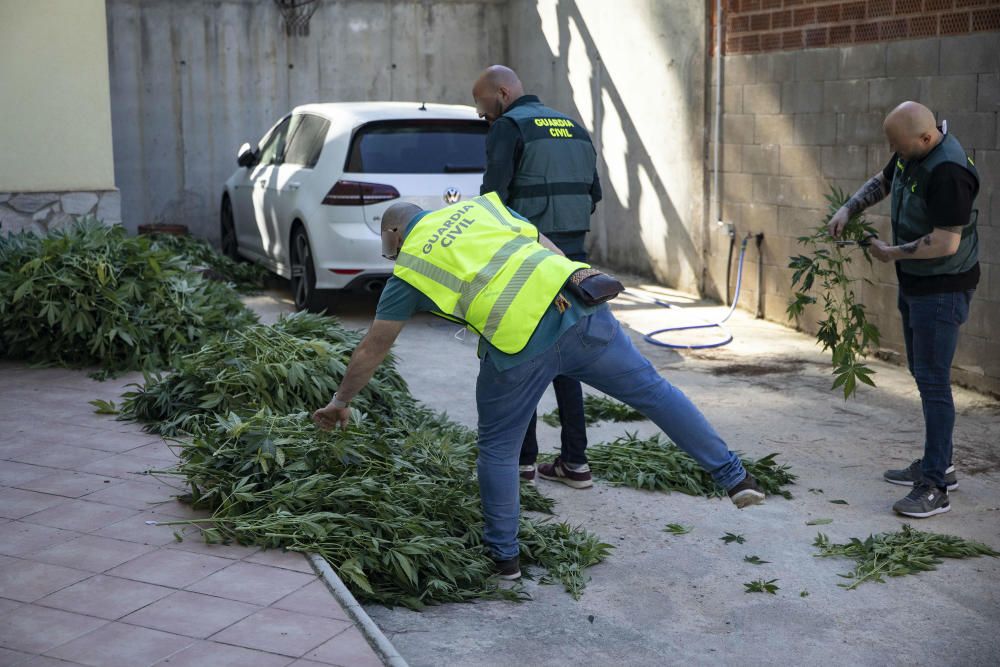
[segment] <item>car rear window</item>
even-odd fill
[[[443,173],[481,173],[485,171],[485,137],[489,126],[483,121],[427,120],[375,121],[361,126],[353,136],[345,170],[352,173],[403,173],[420,174]]]

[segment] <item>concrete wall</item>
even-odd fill
[[[259,0],[107,0],[116,178],[121,189],[124,224],[131,230],[144,223],[166,222],[187,224],[195,235],[218,240],[218,207],[222,184],[235,168],[235,153],[241,142],[258,139],[283,114],[296,105],[309,102],[408,100],[472,104],[471,85],[483,66],[506,58],[505,0],[323,0],[310,22],[310,35],[287,37],[275,2]]]
[[[956,379],[981,389],[1000,393],[1000,116],[1000,53],[996,48],[1000,33],[992,33],[763,54],[724,57],[722,168],[723,218],[736,224],[737,233],[764,232],[763,306],[766,318],[786,323],[785,308],[792,294],[788,257],[801,251],[794,238],[810,231],[822,220],[826,206],[824,196],[831,184],[853,192],[888,161],[890,153],[880,127],[885,114],[900,102],[911,98],[930,106],[976,161],[982,181],[978,201],[982,275],[969,322],[964,326],[956,363]],[[892,264],[875,263],[873,270],[863,272],[875,282],[862,288],[863,301],[882,332],[885,348],[902,351],[901,327],[896,304],[896,280]],[[748,262],[740,304],[753,309],[757,300],[755,262]],[[706,260],[718,283],[725,271],[725,245],[714,244]],[[888,237],[888,201],[870,210],[870,217]],[[812,333],[820,316],[818,309],[799,319],[798,325]]]
[[[599,154],[604,197],[592,222],[591,254],[596,261],[652,275],[670,284],[695,292],[700,288],[704,232],[705,8],[702,4],[680,0],[511,0],[509,9],[510,65],[520,74],[528,93],[536,93],[549,105],[579,119],[591,131]]]

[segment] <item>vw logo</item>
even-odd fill
[[[456,188],[450,186],[445,192],[443,196],[444,201],[449,204],[455,203],[459,201],[461,197],[460,191]]]

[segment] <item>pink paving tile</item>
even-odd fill
[[[0,647],[0,665],[4,665],[6,667],[18,667],[24,665],[25,662],[35,657],[29,654]]]
[[[19,519],[46,509],[66,502],[65,498],[37,492],[0,486],[0,517],[11,519]]]
[[[317,580],[272,604],[272,607],[304,614],[342,620],[350,621],[350,618],[327,587],[323,580]]]
[[[175,496],[186,491],[182,486],[172,486],[161,483],[154,484],[131,481],[124,481],[112,487],[102,489],[85,497],[86,500],[109,504],[136,510],[142,510],[155,509],[158,505],[171,502]]]
[[[8,460],[24,463],[63,469],[77,469],[85,464],[110,456],[108,452],[61,445],[47,445],[43,447],[39,447],[32,444],[18,447],[5,451],[4,457]]]
[[[198,638],[205,638],[260,610],[258,606],[185,591],[178,591],[121,619],[123,622],[182,635]]]
[[[45,656],[34,656],[24,662],[15,664],[13,667],[79,667],[79,663],[65,661]]]
[[[305,658],[340,667],[383,667],[383,663],[378,657],[359,630],[352,626],[344,632],[337,635],[314,651],[309,653]]]
[[[244,559],[260,549],[255,546],[246,546],[235,543],[225,544],[208,543],[204,540],[201,529],[191,526],[183,535],[184,540],[166,545],[168,548],[234,559]]]
[[[150,521],[167,522],[179,520],[176,516],[167,515],[159,511],[149,511],[145,512],[138,512],[121,521],[111,524],[93,532],[92,534],[149,545],[160,546],[170,543],[175,542],[174,531],[180,532],[191,526],[167,526],[151,525],[145,522]]]
[[[159,460],[169,465],[177,463],[178,457],[176,453],[177,449],[176,445],[172,448],[164,440],[157,440],[130,451],[131,454],[139,456],[146,456],[150,458]]]
[[[349,627],[351,623],[332,619],[318,618],[278,609],[268,608],[258,612],[211,637],[215,641],[296,657],[301,657]]]
[[[170,549],[159,549],[139,557],[109,571],[110,575],[177,588],[183,588],[234,563],[231,559]]]
[[[39,605],[111,620],[118,619],[170,594],[172,589],[104,575],[96,575],[90,578],[56,592],[37,601]]]
[[[157,667],[283,667],[289,664],[289,657],[235,646],[206,641],[200,641],[156,664]]]
[[[268,565],[310,574],[315,573],[309,561],[303,553],[283,551],[279,549],[263,549],[245,559],[248,562],[265,565]]]
[[[0,462],[0,486],[16,486],[51,474],[54,470],[51,468],[4,460]],[[3,459],[2,451],[0,451],[0,459]]]
[[[150,475],[144,473],[151,469],[159,469],[163,467],[160,461],[143,456],[138,456],[128,453],[124,453],[110,456],[84,465],[78,469],[84,472],[137,481],[147,481],[151,479],[156,480]]]
[[[24,606],[24,603],[4,598],[0,598],[0,616],[13,611]]]
[[[40,653],[70,641],[94,630],[107,623],[103,620],[87,616],[31,605],[26,605],[14,613],[6,615],[0,625],[0,645],[15,650],[31,653]]]
[[[95,502],[84,499],[72,500],[61,499],[63,503],[55,507],[36,513],[24,518],[25,522],[59,528],[76,530],[82,532],[88,532],[96,530],[121,520],[137,512],[134,510]]]
[[[188,587],[189,590],[254,604],[268,605],[304,586],[317,578],[316,576],[272,567],[241,562],[237,562]]]
[[[24,434],[33,444],[42,445],[59,445],[111,452],[126,452],[160,440],[157,436],[143,433],[133,434],[87,428],[79,428],[67,429],[61,426],[44,424]]]
[[[58,471],[42,477],[15,485],[21,489],[60,496],[76,498],[92,493],[101,489],[121,483],[121,480],[75,471]]]
[[[189,638],[121,623],[109,623],[97,630],[47,652],[48,656],[70,660],[93,667],[135,667],[141,665],[150,665],[189,646],[194,641]]]
[[[79,537],[81,533],[17,521],[11,521],[0,525],[0,554],[16,556],[35,551]]]
[[[20,559],[15,559],[0,566],[0,597],[25,602],[32,602],[49,594],[89,577],[91,573],[55,565]]]
[[[93,535],[86,535],[55,546],[31,553],[28,557],[41,562],[70,567],[96,573],[103,572],[151,551],[153,547],[136,543]]]

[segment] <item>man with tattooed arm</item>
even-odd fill
[[[959,486],[952,460],[952,440],[955,418],[949,374],[957,345],[960,325],[968,319],[970,302],[980,276],[976,222],[978,211],[972,207],[980,186],[976,167],[957,140],[937,127],[933,113],[924,105],[908,101],[897,106],[885,119],[883,128],[894,155],[884,169],[867,181],[829,221],[829,233],[837,238],[851,217],[891,195],[892,245],[874,237],[870,241],[871,255],[883,262],[894,261],[899,286],[898,305],[901,314],[908,367],[917,384],[923,408],[925,435],[923,456],[904,469],[885,471],[884,480],[913,487],[910,493],[892,506],[897,513],[919,519],[950,511],[948,492]]]

